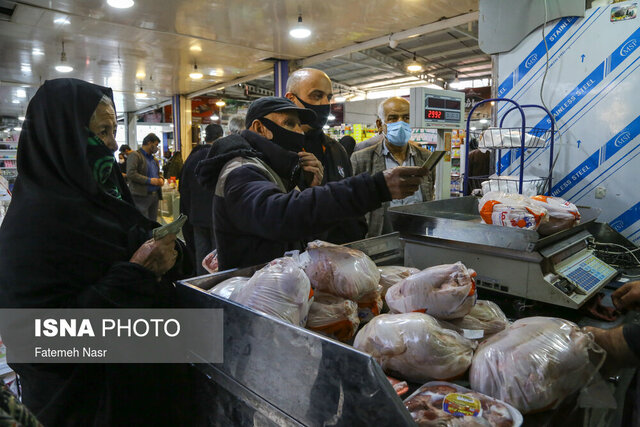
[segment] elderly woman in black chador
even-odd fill
[[[159,225],[143,217],[135,207],[113,155],[117,148],[115,140],[116,119],[111,89],[72,79],[46,81],[29,103],[18,147],[18,176],[13,193],[13,198],[0,231],[0,306],[10,308],[156,308],[172,306],[172,281],[182,275],[183,256],[180,242],[172,234],[159,241],[150,240],[152,229]],[[24,401],[44,425],[150,425],[183,424],[184,418],[174,410],[177,401],[175,393],[182,366],[83,364],[13,364],[13,368],[21,376]],[[6,342],[9,353],[12,343]]]

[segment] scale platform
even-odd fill
[[[435,265],[460,261],[477,272],[477,286],[515,296],[571,308],[578,308],[617,275],[617,271],[596,257],[588,246],[588,241],[595,238],[587,228],[595,222],[601,210],[595,208],[579,207],[582,221],[576,227],[548,236],[541,236],[535,231],[482,224],[478,211],[478,199],[470,196],[397,207],[389,209],[393,225],[405,244],[405,263],[421,269]]]

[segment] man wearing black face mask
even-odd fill
[[[322,165],[311,153],[300,151],[305,141],[301,125],[317,118],[312,111],[298,107],[286,98],[266,97],[253,102],[249,108],[246,119],[247,130],[218,140],[211,148],[207,157],[197,165],[196,174],[201,185],[215,190],[213,216],[215,237],[218,247],[218,264],[220,270],[257,265],[281,256],[287,251],[303,248],[306,242],[340,222],[361,216],[366,212],[378,208],[384,201],[403,198],[415,192],[426,172],[418,167],[401,167],[371,175],[365,174],[322,185]],[[302,180],[308,188],[300,192],[299,184]]]
[[[285,96],[299,107],[310,109],[316,113],[316,119],[307,124],[303,124],[302,128],[305,133],[304,150],[313,153],[321,162],[324,168],[324,176],[323,183],[338,181],[353,175],[352,166],[348,155],[340,143],[326,135],[323,131],[323,126],[327,124],[330,111],[330,103],[333,96],[331,79],[322,71],[310,68],[303,68],[292,73],[288,78]],[[337,224],[326,233],[318,237],[333,243],[339,244],[359,240],[365,237],[367,226],[364,218],[355,218]]]

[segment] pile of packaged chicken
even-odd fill
[[[377,267],[367,255],[358,250],[315,241],[299,256],[276,259],[249,278],[236,277],[218,284],[210,292],[280,319],[347,343],[373,356],[387,374],[399,379],[393,388],[407,391],[406,381],[425,384],[403,401],[418,425],[481,425],[518,426],[522,421],[522,415],[551,408],[586,385],[596,371],[593,360],[599,351],[591,336],[571,322],[556,318],[535,317],[521,319],[511,324],[497,305],[489,301],[477,300],[474,278],[476,273],[459,262],[431,267],[424,270],[398,266]],[[449,382],[468,377],[470,389]]]

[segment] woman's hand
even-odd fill
[[[157,241],[152,239],[147,241],[135,252],[130,260],[131,263],[136,263],[153,272],[156,276],[160,277],[173,267],[177,259],[178,253],[175,249],[175,244],[176,234],[170,234]]]

